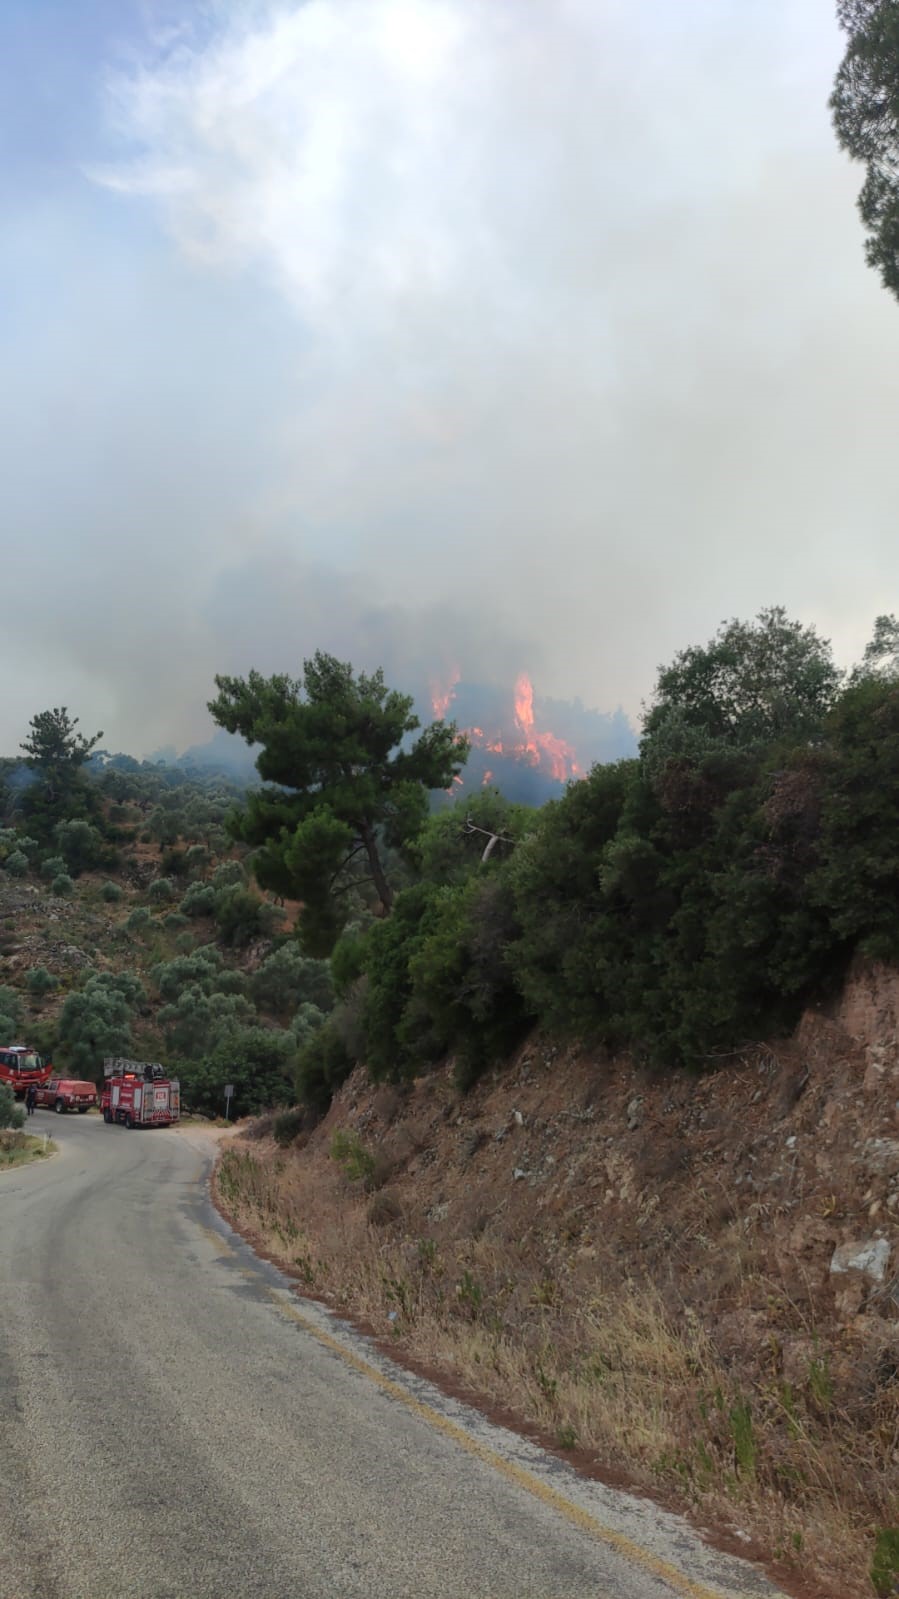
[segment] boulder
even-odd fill
[[[830,1274],[840,1274],[852,1271],[857,1271],[877,1282],[883,1281],[891,1251],[889,1240],[883,1237],[877,1237],[866,1241],[845,1243],[835,1249],[830,1266]]]

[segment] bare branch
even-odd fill
[[[482,864],[486,862],[497,843],[502,842],[514,844],[515,840],[507,835],[496,833],[488,829],[482,828],[474,824],[469,814],[466,818],[465,831],[469,833],[478,833],[488,838],[488,842],[482,854],[481,859]]]

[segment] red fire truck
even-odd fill
[[[168,1078],[162,1065],[108,1057],[104,1062],[104,1083],[100,1103],[105,1122],[122,1124],[128,1128],[166,1126],[178,1121],[180,1117],[180,1088],[177,1080]]]
[[[17,1098],[23,1098],[29,1086],[33,1083],[38,1087],[47,1082],[53,1072],[51,1063],[32,1050],[21,1044],[13,1044],[0,1048],[0,1082],[5,1082],[12,1088]]]

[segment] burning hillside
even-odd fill
[[[443,679],[430,682],[431,712],[441,719],[452,718],[471,744],[471,755],[457,786],[465,792],[480,786],[496,785],[510,798],[537,805],[558,793],[567,781],[581,777],[597,762],[613,760],[635,753],[634,733],[622,712],[607,714],[587,710],[579,701],[567,702],[537,699],[529,675],[520,673],[512,689],[464,682],[459,668],[453,668]]]

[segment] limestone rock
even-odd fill
[[[831,1274],[840,1274],[855,1270],[879,1282],[883,1281],[890,1255],[890,1243],[885,1237],[878,1237],[862,1242],[849,1242],[837,1247],[831,1261],[830,1270]]]

